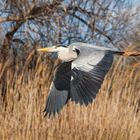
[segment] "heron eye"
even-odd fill
[[[80,50],[75,48],[74,47],[73,52],[76,52],[78,56],[80,52]]]
[[[60,44],[58,44],[54,47],[56,48],[60,47]]]

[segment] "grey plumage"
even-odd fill
[[[74,68],[72,69],[72,73],[73,79],[71,81],[71,99],[77,103],[88,105],[88,103],[92,102],[92,101],[96,96],[100,88],[105,76],[109,69],[112,63],[113,59],[113,54],[112,56],[111,52],[106,52],[106,53],[102,60],[96,65],[88,64],[93,67],[91,68],[93,69],[88,70],[90,71],[85,71],[85,70],[81,68],[78,69]]]
[[[67,102],[69,98],[70,86],[70,80],[71,76],[70,72],[71,66],[71,62],[67,62],[60,64],[61,65],[56,68],[56,70],[55,75],[53,79],[53,81],[50,87],[49,94],[49,95],[47,99],[46,106],[44,110],[45,114],[46,117],[47,113],[50,117],[51,114],[55,115],[56,113],[60,111],[60,110]]]
[[[89,44],[81,43],[76,43],[72,44],[66,48],[61,48],[60,50],[56,48],[52,50],[58,52],[58,55],[62,62],[57,68],[50,89],[45,109],[45,115],[49,114],[49,117],[52,113],[54,115],[60,111],[60,110],[68,101],[70,99],[76,103],[78,103],[81,105],[85,104],[86,105],[90,104],[95,99],[96,95],[99,91],[103,82],[105,76],[111,66],[111,65],[113,61],[113,52],[119,52],[118,50],[114,49],[107,48],[95,46]]]
[[[54,85],[53,86],[53,82],[52,85],[50,86],[52,86],[51,90],[47,99],[46,106],[44,111],[45,113],[45,117],[48,113],[50,117],[51,114],[55,115],[58,111],[59,112],[61,108],[65,105],[68,99],[68,91],[66,90],[60,90],[56,89]]]

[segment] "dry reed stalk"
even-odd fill
[[[71,140],[115,140],[136,140],[140,139],[140,113],[139,109],[140,105],[140,68],[129,65],[126,66],[122,64],[124,59],[122,57],[117,60],[112,67],[110,71],[107,75],[100,91],[95,101],[91,104],[86,107],[75,104],[71,101],[65,106],[61,112],[56,118],[52,118],[48,119],[43,117],[43,111],[45,104],[47,94],[52,78],[52,73],[54,69],[54,65],[58,63],[53,61],[47,57],[47,60],[42,62],[42,55],[35,59],[36,63],[35,68],[30,68],[29,66],[32,61],[33,55],[29,54],[28,61],[24,63],[24,72],[20,65],[16,63],[14,71],[9,67],[7,67],[9,62],[6,62],[5,65],[0,64],[1,78],[5,72],[6,78],[6,94],[5,105],[0,104],[0,140],[20,140],[24,139],[29,140],[60,140],[64,139]],[[2,87],[2,83],[1,79],[0,88]]]

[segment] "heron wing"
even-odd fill
[[[48,113],[49,117],[52,113],[55,117],[55,114],[59,112],[62,107],[66,104],[69,98],[70,85],[71,73],[71,62],[65,62],[61,64],[59,64],[61,65],[56,68],[52,84],[51,84],[49,92],[49,96],[47,98],[46,106],[44,112],[45,110],[45,115],[47,115]]]
[[[84,56],[79,56],[79,58],[72,63],[71,82],[71,90],[70,94],[72,101],[76,102],[77,103],[88,105],[88,103],[91,103],[96,96],[103,82],[105,76],[111,66],[111,65],[113,61],[113,57],[112,52],[108,51],[95,51],[92,53],[84,54]]]

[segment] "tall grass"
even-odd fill
[[[140,139],[140,71],[140,67],[133,67],[133,65],[127,64],[123,65],[124,58],[120,57],[115,61],[106,77],[101,89],[95,101],[91,104],[86,107],[85,106],[81,106],[70,101],[63,109],[57,117],[53,118],[43,118],[43,111],[45,104],[47,94],[52,78],[53,71],[57,61],[53,60],[49,57],[41,56],[37,56],[33,50],[26,58],[26,60],[19,60],[19,58],[13,59],[9,58],[6,62],[0,62],[0,95],[1,93],[0,102],[0,140],[64,140],[125,140],[136,140]]]

